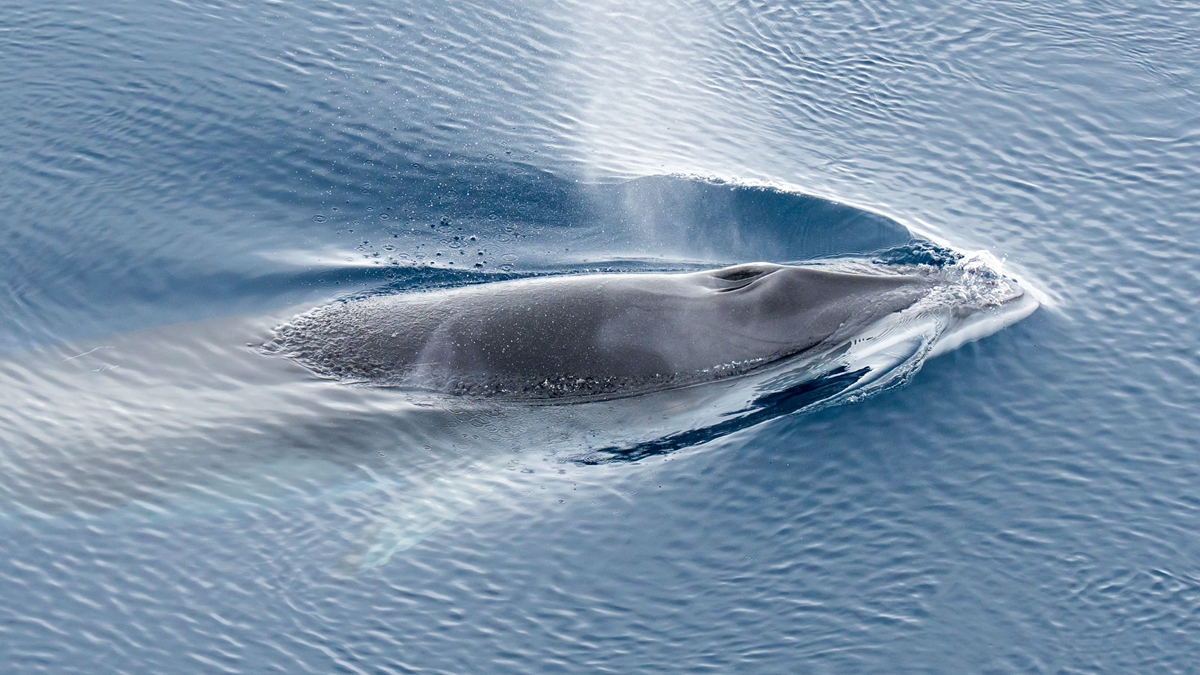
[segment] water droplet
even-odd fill
[[[312,217],[313,221],[317,223],[323,223],[327,221],[327,217],[321,214],[317,214]]]

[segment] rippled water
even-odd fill
[[[1200,342],[1196,328],[1200,207],[1200,13],[1186,3],[932,4],[627,2],[421,3],[132,3],[7,3],[0,12],[0,588],[0,658],[6,672],[915,672],[1192,672],[1200,648]],[[1044,300],[1042,312],[925,364],[908,385],[859,402],[728,429],[618,461],[591,461],[604,426],[568,405],[521,412],[468,404],[426,409],[378,389],[341,386],[255,349],[283,320],[339,297],[573,270],[679,270],[729,262],[861,256],[912,244],[913,232],[962,251],[988,250]]]

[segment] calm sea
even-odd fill
[[[1194,673],[1200,664],[1200,6],[1186,2],[786,2],[575,0],[391,2],[120,0],[87,3],[0,1],[0,671],[7,673]],[[590,463],[546,447],[587,443],[594,432],[567,407],[520,417],[466,406],[432,411],[400,404],[383,392],[304,377],[254,348],[273,327],[307,308],[355,294],[569,270],[680,269],[702,264],[866,254],[907,243],[914,234],[965,252],[988,250],[1045,301],[1032,318],[927,363],[907,385],[852,404],[785,416],[630,461]]]

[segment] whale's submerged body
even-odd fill
[[[952,331],[982,316],[993,316],[990,333],[1033,311],[1037,304],[1013,281],[992,273],[986,298],[961,291],[963,276],[919,266],[900,267],[862,264],[849,268],[753,263],[689,273],[591,274],[520,279],[431,291],[370,296],[322,306],[279,327],[267,350],[285,353],[320,374],[343,380],[450,394],[546,402],[566,402],[613,399],[750,374],[818,355],[827,355],[902,331],[900,324],[871,338],[870,331],[889,321],[909,324],[938,315],[932,330],[921,331],[925,356]]]

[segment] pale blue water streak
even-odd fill
[[[1174,4],[703,3],[363,3],[5,3],[0,9],[0,539],[0,658],[6,672],[830,672],[1192,672],[1200,604],[1200,339],[1197,335],[1200,108],[1196,6]],[[668,265],[667,260],[785,259],[887,248],[908,238],[890,219],[771,191],[728,192],[718,184],[659,178],[622,187],[615,180],[663,173],[758,181],[866,208],[964,249],[988,248],[1054,301],[1027,321],[928,363],[909,386],[860,403],[782,419],[661,458],[591,467],[525,452],[519,460],[467,457],[477,471],[423,453],[385,408],[357,409],[350,398],[288,396],[261,414],[226,363],[241,354],[180,323],[244,315],[278,317],[353,289],[389,283],[386,260],[495,274],[596,265]],[[345,554],[446,472],[470,496],[446,523],[378,567],[347,571]],[[152,385],[133,366],[140,347],[148,360],[181,339],[179,372],[195,379],[194,398],[105,405],[106,388],[126,367],[132,392]],[[238,404],[247,411],[224,425],[211,411]]]

